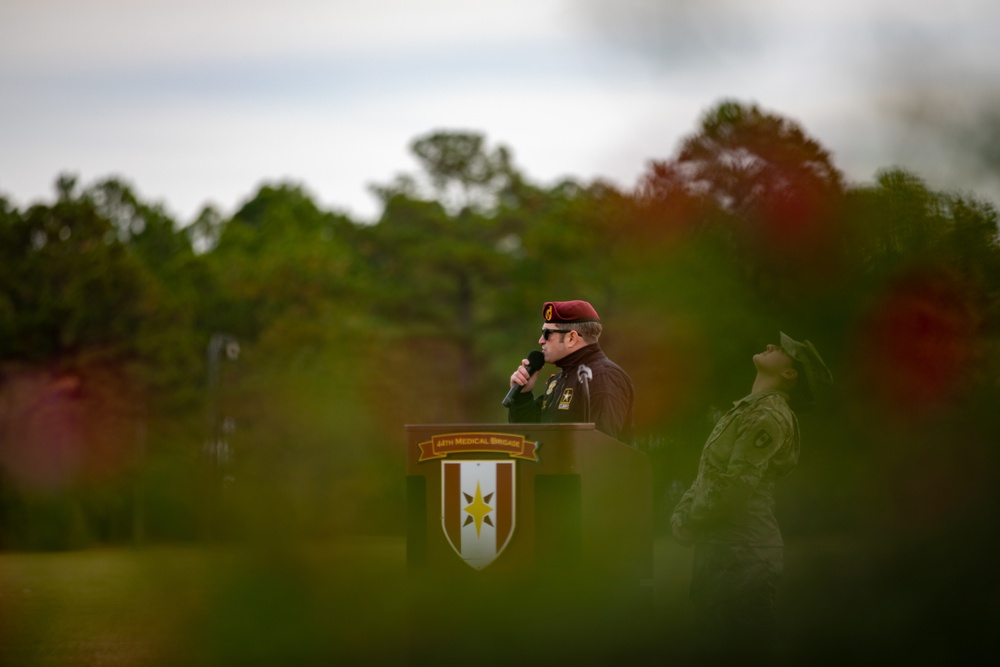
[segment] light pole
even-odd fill
[[[216,524],[219,512],[220,486],[223,482],[222,475],[232,460],[232,451],[227,438],[235,429],[235,421],[232,417],[220,414],[220,362],[223,356],[230,361],[238,360],[240,353],[240,345],[236,338],[228,334],[218,332],[211,335],[207,348],[207,437],[202,449],[202,455],[208,466],[206,521],[206,536],[210,541],[216,537]]]

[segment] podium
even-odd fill
[[[538,660],[580,661],[613,654],[621,657],[623,643],[635,649],[639,643],[626,640],[651,619],[653,566],[652,471],[647,456],[597,430],[593,424],[504,424],[435,424],[406,426],[407,566],[410,593],[409,612],[410,651],[413,664],[442,664],[442,656],[475,655],[477,664],[510,664],[531,655]],[[508,629],[488,635],[473,630],[482,624]]]
[[[652,577],[652,471],[647,456],[597,430],[593,424],[441,424],[405,426],[407,441],[407,569],[412,573],[506,580],[583,570],[592,578],[635,583]]]

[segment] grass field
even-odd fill
[[[401,665],[408,664],[405,542],[401,537],[373,537],[274,549],[179,547],[122,548],[53,553],[0,553],[0,664],[6,667],[166,665]],[[886,624],[903,624],[920,604],[889,604],[864,590],[866,561],[857,547],[840,540],[789,543],[787,574],[782,596],[788,657],[850,656],[872,641]],[[684,660],[690,627],[687,591],[692,552],[664,538],[655,543],[655,576],[652,606],[642,619],[596,629],[579,627],[581,641],[591,632],[606,632],[604,648],[663,658],[657,663],[698,664]],[[530,645],[518,665],[552,663],[539,657],[563,655],[565,646],[546,646],[547,628],[559,608],[519,610],[484,610],[472,631],[497,634],[519,626],[536,628],[537,645]],[[468,656],[454,662],[431,660],[433,664],[482,664],[483,660]],[[572,628],[557,641],[574,641]]]
[[[118,665],[218,665],[407,664],[405,542],[400,538],[356,538],[337,543],[304,545],[279,551],[191,547],[95,550],[57,553],[0,555],[0,664],[7,666]],[[662,582],[667,589],[682,587],[686,574],[682,567],[668,567]]]
[[[403,639],[404,617],[405,543],[399,538],[371,538],[273,551],[229,548],[161,547],[136,550],[123,549],[37,554],[0,554],[0,665],[112,665],[331,664],[327,658],[361,659],[368,664],[404,664]]]

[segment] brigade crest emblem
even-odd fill
[[[481,570],[494,561],[508,544],[513,533],[515,521],[515,461],[466,460],[468,461],[442,461],[442,525],[446,538],[459,556],[474,569]]]

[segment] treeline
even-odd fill
[[[781,490],[781,517],[790,535],[862,534],[889,546],[980,535],[995,506],[1000,314],[1000,248],[996,207],[972,194],[934,191],[914,173],[886,168],[869,183],[847,183],[827,150],[794,121],[748,104],[726,101],[710,109],[672,156],[652,162],[632,190],[597,181],[539,185],[518,169],[510,151],[473,132],[434,132],[411,144],[422,170],[377,187],[383,213],[373,225],[319,207],[302,184],[265,184],[229,218],[210,207],[185,226],[117,177],[82,186],[70,174],[58,178],[54,201],[19,209],[0,197],[0,548],[61,548],[104,542],[211,538],[273,539],[402,531],[404,423],[506,421],[501,403],[512,368],[536,343],[542,301],[582,297],[594,303],[605,322],[604,349],[633,376],[637,391],[638,444],[654,461],[658,512],[663,519],[691,477],[714,416],[750,390],[753,355],[782,331],[818,346],[837,382],[827,403],[805,416],[802,464]]]

